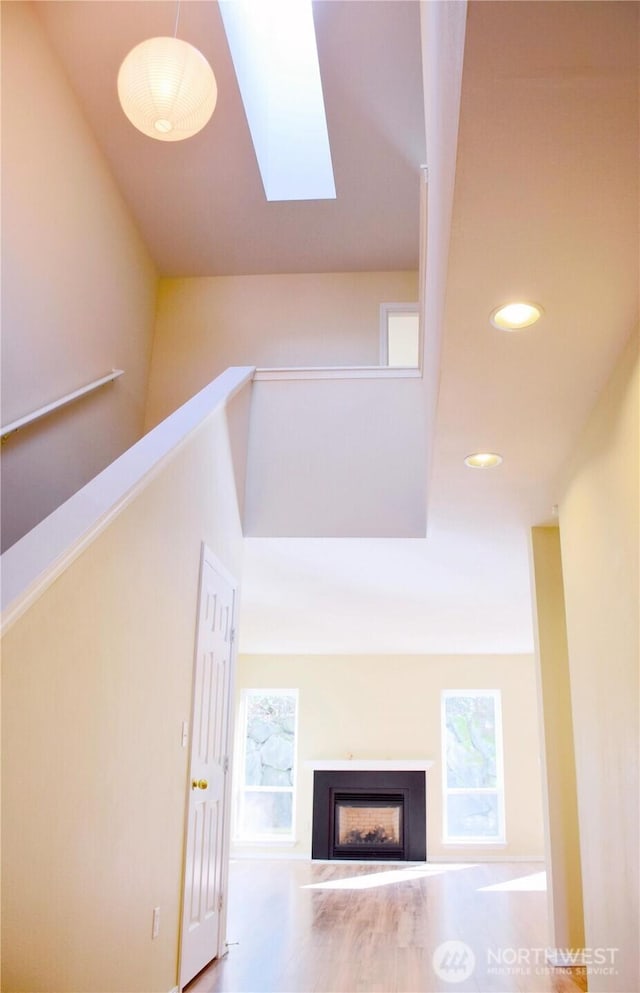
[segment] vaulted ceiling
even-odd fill
[[[619,352],[638,322],[638,4],[622,2],[472,2],[468,5],[450,243],[442,258],[427,260],[446,274],[428,536],[421,540],[248,540],[240,646],[246,651],[343,652],[519,652],[533,649],[528,564],[528,528],[552,520],[563,466]],[[215,67],[221,94],[211,127],[189,142],[161,145],[137,135],[120,113],[114,86],[118,63],[138,39],[172,31],[174,3],[75,2],[38,4],[41,17],[160,271],[170,275],[391,269],[417,266],[419,165],[426,159],[419,3],[321,0],[313,5],[338,197],[329,203],[266,203],[215,2],[182,3],[181,34],[201,48]],[[535,300],[545,308],[541,324],[519,334],[500,333],[488,323],[491,309],[512,299]],[[505,460],[496,472],[468,471],[462,460],[471,450],[499,450]],[[426,134],[426,156],[432,168],[439,150]]]
[[[172,143],[153,142],[135,130],[120,111],[115,83],[121,61],[134,45],[153,35],[173,34],[176,17],[176,0],[115,0],[73,0],[63,3],[37,3],[38,11],[161,274],[175,276],[408,269],[417,268],[419,169],[425,157],[419,5],[401,0],[315,3],[314,15],[337,198],[329,201],[267,203],[217,2],[181,0],[178,36],[199,48],[215,70],[219,97],[211,123],[193,139]]]

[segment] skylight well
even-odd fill
[[[320,75],[311,0],[221,0],[219,5],[267,200],[272,201],[335,199],[336,194]]]

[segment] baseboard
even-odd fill
[[[317,864],[368,864],[380,867],[387,865],[397,865],[404,866],[420,864],[415,862],[384,860],[311,859],[310,853],[306,852],[301,853],[274,849],[273,852],[264,852],[257,853],[240,851],[232,852],[230,857],[231,861],[254,860],[297,860],[312,861]],[[488,854],[469,856],[462,852],[456,855],[445,855],[427,856],[426,863],[480,863],[485,862],[508,863],[545,863],[544,856],[536,856],[502,855]]]
[[[438,862],[469,863],[495,862],[506,863],[545,863],[544,856],[537,855],[533,856],[517,855],[479,854],[468,854],[461,852],[455,855],[443,855],[427,856],[427,862],[434,863]]]
[[[271,852],[261,852],[257,853],[248,851],[249,852],[240,851],[232,852],[230,856],[230,861],[255,860],[310,860],[310,853],[303,853],[293,852],[279,849],[275,849]]]

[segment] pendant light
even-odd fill
[[[174,36],[153,37],[142,42],[132,49],[121,64],[117,81],[118,95],[124,113],[135,127],[147,136],[163,141],[179,141],[195,135],[206,125],[213,113],[217,99],[217,86],[214,74],[207,60],[196,47],[176,37],[181,4],[179,0]]]

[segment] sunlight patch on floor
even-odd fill
[[[421,865],[392,870],[385,870],[368,874],[329,880],[323,882],[303,885],[301,889],[334,890],[359,890],[400,883],[423,878],[440,875],[447,872],[473,868],[474,864],[440,863],[436,864]]]
[[[479,888],[478,892],[504,891],[519,891],[523,892],[546,891],[547,887],[545,871],[536,873],[499,883]]]

